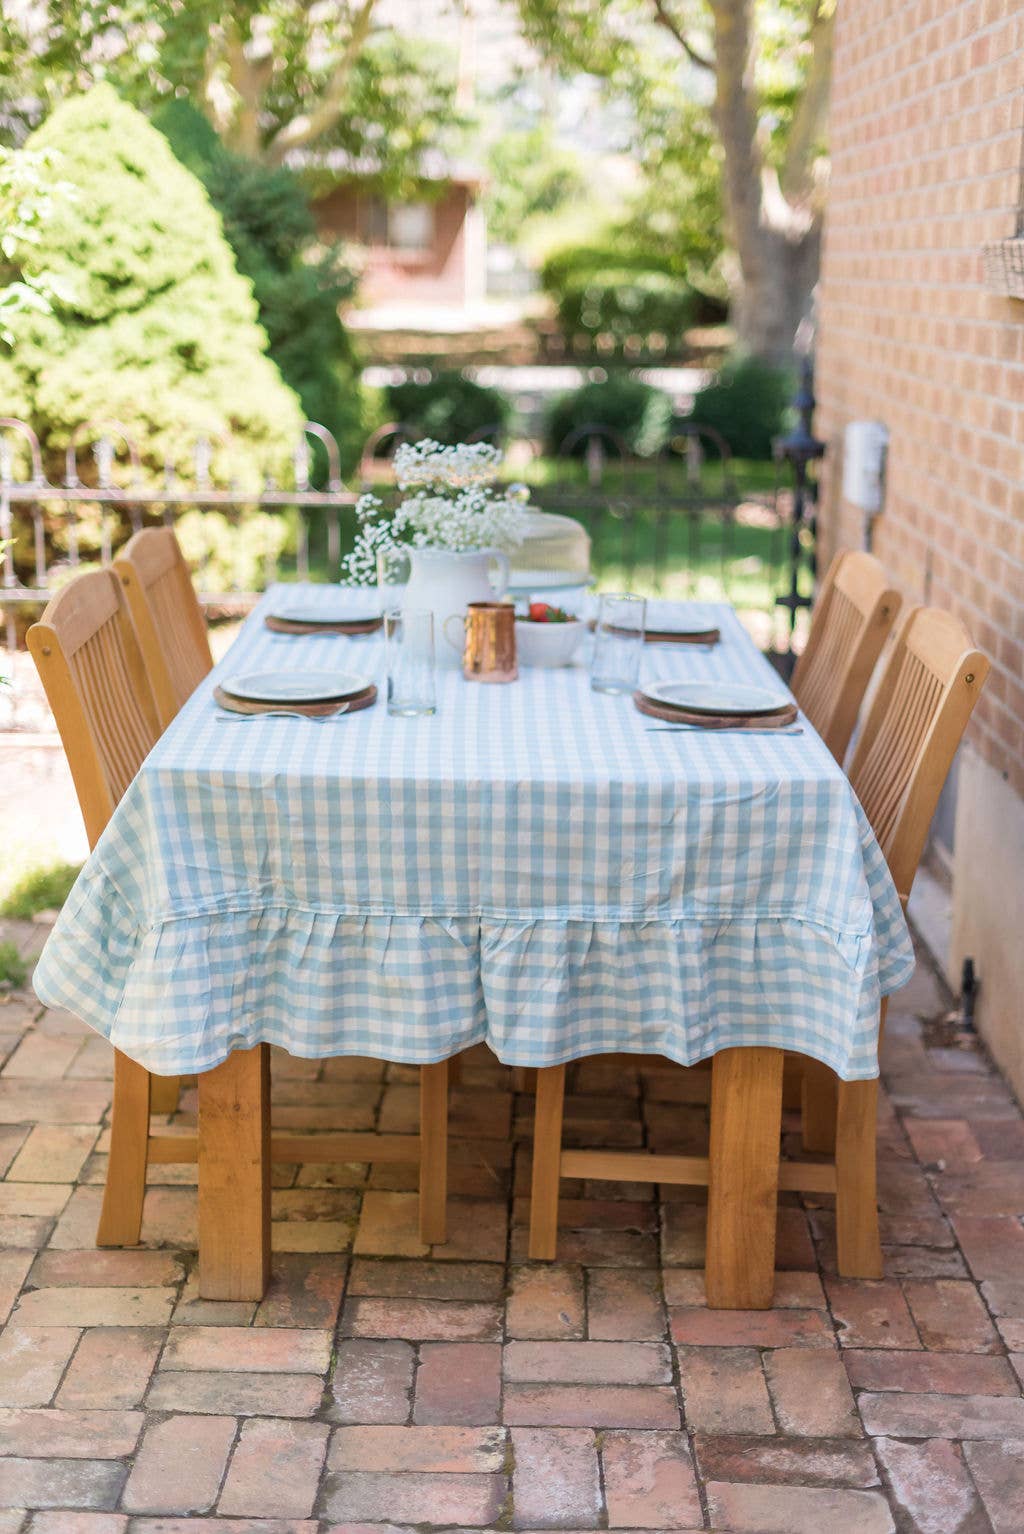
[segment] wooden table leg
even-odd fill
[[[268,1046],[260,1044],[253,1049],[234,1051],[221,1065],[199,1076],[198,1157],[199,1253],[199,1294],[206,1299],[261,1300],[270,1276],[270,1075]]]
[[[97,1246],[129,1246],[139,1243],[145,1190],[150,1113],[151,1076],[147,1070],[119,1050],[115,1050],[111,1145],[103,1200],[96,1240]]]
[[[420,1066],[420,1187],[419,1198],[420,1240],[427,1245],[442,1244],[447,1240],[446,1219],[448,1111],[448,1061]]]
[[[731,1048],[714,1055],[712,1073],[709,1191],[705,1288],[710,1308],[769,1309],[773,1301],[775,1240],[780,1142],[783,1051],[769,1048]]]
[[[536,1098],[529,1241],[529,1257],[536,1260],[554,1260],[557,1247],[558,1213],[565,1072],[565,1065],[538,1069],[536,1077]]]
[[[878,1083],[876,1079],[838,1083],[838,1122],[836,1140],[836,1171],[837,1269],[842,1277],[880,1279],[883,1275],[877,1204],[877,1131]]]

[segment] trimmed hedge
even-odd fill
[[[427,383],[409,381],[389,386],[386,391],[388,418],[410,427],[414,437],[426,437],[443,444],[463,442],[476,432],[484,432],[496,426],[502,435],[507,429],[513,414],[511,403],[500,391],[477,384],[456,371],[439,372]]]
[[[769,459],[772,455],[772,439],[784,431],[794,383],[792,372],[755,358],[736,355],[726,361],[716,380],[697,392],[689,421],[716,429],[725,439],[734,456],[751,459]]]
[[[670,435],[673,414],[671,400],[663,391],[627,375],[614,375],[602,382],[590,383],[556,400],[550,408],[546,425],[546,437],[549,452],[558,453],[567,437],[577,429],[594,425],[606,428],[622,439],[631,453],[645,457],[656,455],[663,449]],[[585,452],[585,442],[581,441],[571,450],[577,455]]]
[[[74,191],[57,202],[21,266],[32,274],[52,272],[68,295],[50,314],[28,313],[10,317],[16,340],[12,353],[0,357],[0,389],[8,412],[29,419],[39,432],[50,467],[61,473],[59,452],[80,422],[121,420],[138,445],[147,469],[158,475],[166,461],[184,463],[197,435],[232,439],[218,456],[217,468],[250,483],[256,468],[284,471],[303,419],[298,401],[270,359],[248,280],[238,274],[230,246],[201,184],[174,156],[164,137],[106,83],[62,103],[28,143],[54,155],[54,175]]]

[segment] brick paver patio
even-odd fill
[[[454,1098],[450,1242],[428,1253],[416,1239],[415,1168],[305,1165],[274,1179],[275,1281],[260,1306],[198,1300],[194,1277],[195,1212],[191,1168],[153,1168],[141,1249],[99,1252],[92,1245],[104,1168],[110,1063],[108,1047],[64,1014],[43,1013],[28,994],[0,999],[0,1241],[0,1453],[0,1534],[412,1534],[412,1529],[715,1530],[751,1534],[1019,1534],[1024,1524],[1024,1122],[1008,1091],[979,1050],[920,1022],[944,1011],[936,983],[924,968],[892,1009],[885,1053],[880,1192],[888,1277],[876,1284],[835,1278],[830,1200],[788,1197],[781,1213],[777,1307],[768,1313],[710,1312],[702,1305],[703,1206],[699,1190],[566,1183],[559,1263],[549,1267],[525,1262],[531,1097],[513,1097],[509,1073],[481,1049],[469,1058]],[[593,1061],[578,1069],[567,1107],[571,1142],[692,1151],[706,1132],[704,1108],[688,1103],[686,1075],[664,1064]],[[414,1129],[415,1072],[365,1061],[305,1062],[275,1059],[275,1119],[291,1127]],[[44,933],[23,925],[13,935],[33,953]]]

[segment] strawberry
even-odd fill
[[[571,621],[570,615],[560,608],[542,601],[530,602],[529,611],[529,617],[531,621],[549,623],[563,623]]]

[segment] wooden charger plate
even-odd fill
[[[298,635],[324,634],[361,635],[375,632],[383,626],[383,617],[355,620],[335,620],[318,622],[287,619],[268,614],[264,621],[267,628],[276,633]]]
[[[711,715],[655,702],[638,690],[633,696],[634,704],[641,713],[659,719],[674,723],[700,726],[709,730],[748,729],[760,729],[769,730],[792,725],[799,716],[796,704],[784,704],[774,712],[749,715]]]
[[[674,631],[654,629],[645,629],[644,636],[645,643],[671,643],[690,644],[704,646],[716,644],[720,641],[720,630],[716,627],[701,631]],[[627,637],[636,631],[613,626],[608,631],[617,636]],[[592,633],[597,629],[597,619],[590,619],[588,627]]]
[[[230,712],[253,715],[282,712],[304,714],[313,717],[330,716],[341,711],[350,714],[372,706],[377,699],[377,686],[371,685],[347,699],[310,703],[272,701],[262,702],[239,699],[227,693],[219,686],[215,686],[213,696],[216,703],[222,708]]]

